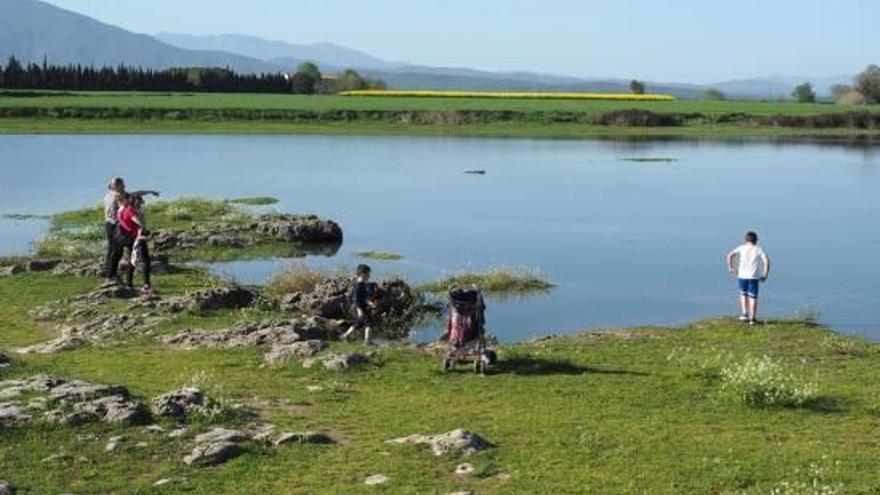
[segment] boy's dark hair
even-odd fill
[[[359,276],[366,275],[371,273],[371,269],[368,265],[362,264],[357,266],[356,270],[356,274]]]
[[[758,240],[758,234],[752,231],[750,231],[746,233],[745,238],[746,242],[753,244],[757,244]]]

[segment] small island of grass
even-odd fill
[[[497,296],[523,294],[537,292],[544,292],[553,289],[556,285],[543,277],[537,270],[530,268],[513,268],[502,266],[496,266],[484,272],[472,271],[464,271],[418,287],[419,291],[427,293],[443,293],[456,287],[475,286],[489,294]]]

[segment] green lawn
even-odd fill
[[[857,109],[861,110],[880,111],[880,105],[854,107],[829,104],[803,104],[791,102],[719,101],[703,101],[681,100],[668,102],[537,100],[463,98],[458,99],[446,98],[404,97],[394,98],[364,97],[238,94],[205,94],[121,93],[81,93],[73,95],[24,97],[0,96],[0,108],[38,107],[43,108],[141,108],[179,110],[190,109],[316,110],[501,110],[524,111],[562,111],[600,113],[622,108],[640,108],[660,112],[719,114],[744,113],[755,115],[786,114],[806,115]]]
[[[336,446],[286,446],[279,449],[253,449],[227,464],[211,469],[188,468],[181,461],[183,442],[160,441],[136,428],[89,425],[76,428],[26,427],[0,430],[0,476],[33,493],[371,493],[442,494],[465,489],[481,494],[584,493],[711,493],[715,494],[824,493],[871,494],[880,492],[880,352],[875,345],[838,337],[827,330],[779,321],[751,329],[727,320],[711,320],[679,328],[642,328],[598,335],[584,334],[532,344],[502,346],[500,366],[484,378],[467,371],[442,374],[439,359],[413,350],[386,348],[378,364],[367,364],[341,374],[301,367],[295,361],[279,369],[261,367],[257,349],[173,351],[148,338],[134,336],[105,348],[89,347],[50,356],[14,357],[14,367],[0,372],[0,379],[43,372],[127,386],[144,399],[185,384],[195,374],[202,372],[230,399],[252,408],[284,430],[310,428],[328,431],[340,441]],[[724,396],[716,379],[680,356],[716,356],[730,353],[738,357],[769,355],[793,373],[818,385],[820,398],[802,408],[752,408]],[[48,332],[26,315],[30,307],[92,288],[97,281],[30,274],[0,279],[0,350],[48,339]],[[414,433],[444,432],[461,426],[487,438],[495,447],[469,457],[437,457],[417,447],[385,445],[385,440]],[[163,334],[187,327],[218,328],[236,320],[270,317],[272,313],[222,312],[199,316],[181,316],[158,330]],[[197,274],[157,275],[158,288],[168,295],[210,283]],[[107,436],[127,435],[126,447],[113,455],[102,452]],[[384,487],[366,487],[362,479],[380,472],[391,479]],[[452,474],[458,462],[473,462],[477,472],[465,478]],[[155,480],[185,476],[186,482],[153,489]],[[72,456],[60,460],[40,461],[62,449]],[[146,448],[133,447],[140,439],[150,443]],[[84,434],[99,435],[100,441],[85,439]],[[322,390],[310,393],[306,386],[321,386]],[[830,491],[812,491],[814,484]]]

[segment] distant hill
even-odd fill
[[[45,58],[49,63],[94,65],[99,66],[125,64],[157,69],[179,66],[200,66],[229,67],[242,72],[278,71],[276,66],[258,59],[228,52],[186,50],[163,43],[150,36],[134,33],[37,0],[0,0],[0,56],[4,60],[12,55],[26,62],[40,62]]]
[[[217,50],[235,53],[271,62],[276,65],[286,66],[306,60],[320,61],[323,65],[334,68],[355,67],[362,69],[389,69],[399,67],[405,64],[385,61],[365,53],[331,43],[296,44],[239,34],[229,34],[198,36],[186,34],[160,33],[156,38],[171,45],[192,50]]]

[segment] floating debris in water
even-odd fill
[[[5,219],[22,221],[29,220],[45,220],[51,217],[47,215],[25,214],[18,214],[14,213],[12,214],[6,214],[2,215],[2,218]]]
[[[484,175],[486,174],[486,170],[480,169],[474,169],[472,170],[467,170],[464,172],[465,174],[478,175]]]
[[[622,158],[621,161],[635,162],[640,163],[648,163],[657,162],[666,163],[675,162],[679,160],[677,158],[661,157],[632,157],[628,158]]]

